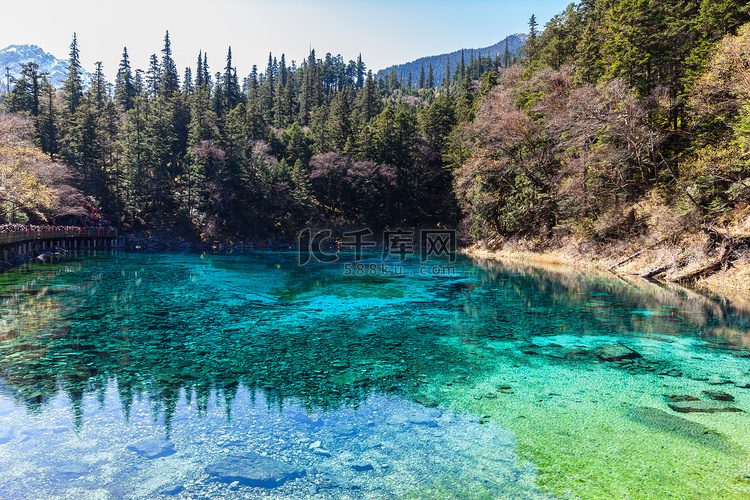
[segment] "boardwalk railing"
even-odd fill
[[[57,230],[23,231],[0,232],[0,245],[26,241],[41,240],[76,238],[113,238],[117,236],[117,230],[99,229],[58,229]]]

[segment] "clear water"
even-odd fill
[[[685,290],[491,262],[388,262],[385,270],[373,255],[359,274],[346,254],[338,264],[298,266],[296,253],[258,253],[235,256],[184,254],[92,256],[0,274],[0,499],[99,498],[743,498],[750,492],[750,316],[725,301],[704,297]],[[211,473],[214,464],[251,451],[297,471],[280,484],[260,486]],[[677,413],[669,405],[674,395],[740,411],[708,413]],[[643,356],[632,360],[604,361],[595,349],[621,343]],[[733,397],[734,402],[715,401],[717,391]],[[156,452],[144,451],[144,440],[153,440]]]

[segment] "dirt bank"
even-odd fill
[[[750,236],[708,230],[675,239],[598,242],[570,237],[551,244],[519,239],[507,239],[481,242],[464,250],[467,255],[478,258],[504,259],[542,265],[564,265],[581,270],[604,271],[623,277],[637,277],[650,280],[676,283],[705,292],[718,294],[746,302],[750,283]]]

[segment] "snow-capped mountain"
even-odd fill
[[[67,76],[68,68],[68,64],[67,60],[60,60],[51,54],[46,52],[41,48],[35,45],[10,45],[0,51],[0,92],[5,92],[7,83],[7,75],[17,78],[20,77],[21,65],[33,61],[39,65],[39,71],[48,73],[47,78],[53,86],[59,87]],[[91,81],[92,77],[89,73],[84,71],[82,75],[83,86],[87,88]]]

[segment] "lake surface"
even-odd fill
[[[750,498],[750,315],[726,301],[677,288],[496,262],[388,260],[369,254],[359,263],[346,253],[334,264],[310,262],[300,267],[296,253],[260,252],[234,256],[187,254],[101,254],[0,274],[0,499],[215,498],[321,499],[484,498]]]

